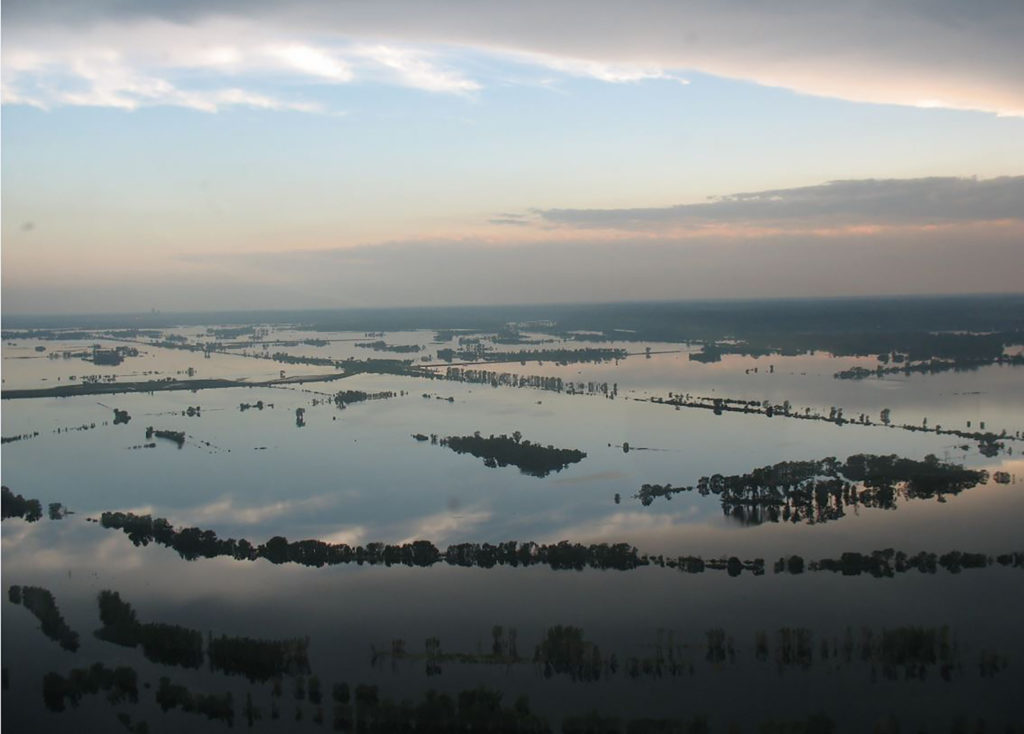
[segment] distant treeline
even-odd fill
[[[625,358],[629,355],[625,349],[597,348],[521,350],[513,351],[493,351],[485,350],[482,345],[477,345],[476,348],[455,350],[450,348],[440,349],[436,353],[439,359],[449,362],[456,360],[467,361],[492,361],[496,362],[515,361],[550,361],[563,365],[571,363],[602,362]]]
[[[997,365],[1020,366],[1024,365],[1024,353],[1012,355],[1000,354],[994,357],[964,357],[951,360],[935,359],[919,362],[908,362],[888,366],[878,365],[873,369],[857,366],[837,372],[833,376],[837,379],[857,380],[888,375],[899,374],[906,376],[913,374],[934,374],[950,371],[964,371],[975,370],[985,366]]]
[[[443,553],[429,541],[419,540],[399,545],[371,543],[354,547],[315,540],[290,541],[278,535],[258,546],[245,539],[219,539],[213,531],[194,528],[174,529],[166,519],[120,512],[104,512],[100,520],[102,527],[123,530],[136,546],[152,542],[174,549],[185,560],[225,556],[248,561],[262,558],[278,564],[293,563],[316,567],[351,563],[390,566],[395,565],[429,567],[439,563],[455,566],[487,568],[545,565],[556,570],[581,570],[585,568],[627,570],[648,566],[675,568],[682,572],[727,571],[730,576],[738,576],[745,570],[757,575],[765,574],[765,561],[761,558],[742,560],[735,556],[707,559],[697,556],[655,556],[643,554],[627,543],[584,545],[567,541],[551,544],[510,541],[495,544],[464,543],[449,545]],[[848,570],[869,573],[880,565],[875,556],[892,559],[888,566],[896,574],[910,571],[933,572],[936,565],[934,554],[909,555],[885,549],[865,556],[849,552],[838,559],[825,559],[805,565],[808,571]],[[994,556],[955,551],[939,557],[938,565],[952,572],[981,566],[980,559],[984,557],[984,565],[1024,567],[1024,553],[1011,553]],[[788,564],[775,569],[775,573],[796,572]]]
[[[593,381],[583,382],[564,381],[560,377],[540,375],[520,375],[516,373],[500,373],[482,369],[448,367],[443,376],[436,373],[429,373],[430,378],[475,384],[486,384],[496,388],[503,387],[529,388],[574,395],[580,394],[601,395],[611,397],[617,394],[617,383],[597,382]]]
[[[828,416],[814,412],[808,407],[801,411],[794,409],[789,400],[779,403],[723,397],[695,396],[688,394],[669,393],[667,398],[652,395],[649,399],[633,398],[638,401],[671,406],[712,410],[715,415],[721,415],[726,412],[763,415],[769,418],[780,417],[800,420],[821,421],[838,425],[881,426],[915,432],[922,432],[954,436],[978,442],[979,452],[986,456],[993,456],[1005,447],[1005,441],[1021,440],[1020,433],[1011,436],[1004,430],[998,434],[987,431],[966,431],[955,429],[945,429],[939,424],[928,426],[926,418],[921,425],[894,424],[889,420],[890,409],[883,409],[878,423],[863,413],[854,418],[846,417],[842,408],[831,407]]]
[[[416,353],[422,350],[419,345],[390,345],[381,340],[370,342],[357,342],[354,346],[362,348],[367,348],[376,351],[381,351],[397,353]]]
[[[310,356],[294,355],[284,352],[276,352],[270,357],[275,361],[290,364],[302,364],[306,365],[336,367],[339,361],[328,357],[316,357]]]
[[[448,447],[457,453],[468,453],[478,458],[483,458],[485,465],[491,468],[503,467],[511,464],[519,468],[522,473],[537,477],[545,477],[553,471],[558,472],[573,463],[577,463],[586,457],[586,453],[575,449],[563,449],[531,443],[517,431],[511,436],[506,435],[482,437],[479,432],[465,436],[451,436],[440,439],[440,445]]]
[[[920,363],[936,362],[936,371],[947,369],[966,369],[996,362],[1004,358],[1004,347],[1024,343],[1024,331],[1019,328],[991,333],[940,333],[928,331],[882,332],[855,331],[847,333],[824,332],[808,333],[747,333],[743,339],[705,341],[700,352],[690,354],[691,361],[718,362],[726,354],[760,357],[775,354],[790,356],[818,351],[828,352],[835,356],[877,356],[881,362]],[[892,368],[893,373],[903,371],[906,367]]]
[[[388,399],[396,397],[399,394],[392,391],[385,391],[374,393],[369,393],[357,390],[347,390],[337,392],[333,398],[335,404],[341,408],[348,404],[370,400],[377,400]]]
[[[344,360],[338,360],[327,357],[318,357],[294,355],[283,352],[276,352],[270,357],[275,361],[290,364],[299,364],[330,367],[345,370],[346,374],[369,373],[420,376],[426,376],[425,371],[418,367],[412,365],[411,360],[385,359],[376,359],[358,360],[352,357]]]
[[[321,331],[386,331],[440,329],[494,333],[507,327],[509,322],[528,323],[533,331],[559,330],[645,332],[666,341],[745,336],[751,333],[827,333],[986,332],[1022,329],[1024,297],[1017,295],[967,295],[963,296],[911,296],[655,302],[379,308],[351,308],[332,310],[278,310],[166,313],[27,315],[5,314],[4,339],[28,338],[28,329],[40,333],[51,330],[64,335],[67,329],[156,329],[217,324],[286,325]]]
[[[39,433],[38,431],[34,431],[31,433],[19,434],[0,437],[0,444],[4,444],[11,443],[36,437],[38,437]]]
[[[215,327],[207,328],[206,333],[218,339],[236,339],[241,336],[254,334],[255,330],[254,326],[248,325],[247,326],[231,327]]]
[[[103,527],[122,530],[137,545],[147,545],[152,542],[174,549],[186,560],[226,556],[241,560],[266,559],[273,563],[296,563],[316,567],[351,563],[374,565],[432,566],[437,563],[488,568],[497,565],[546,565],[556,569],[610,568],[629,569],[648,563],[634,547],[624,543],[584,545],[564,541],[554,544],[509,541],[498,545],[466,543],[451,545],[443,552],[425,539],[397,545],[376,542],[353,547],[346,544],[333,544],[315,540],[290,541],[278,535],[258,546],[245,539],[219,539],[213,531],[194,528],[174,529],[166,519],[120,512],[104,512],[99,520]]]
[[[719,496],[725,513],[749,524],[784,521],[818,523],[839,519],[844,516],[846,506],[894,509],[898,499],[928,499],[957,493],[988,481],[988,473],[940,461],[933,454],[920,461],[889,455],[858,454],[848,457],[844,463],[832,457],[816,461],[786,461],[754,470],[747,474],[703,476],[694,486],[644,484],[634,496],[647,506],[657,497],[671,498],[676,493],[696,491],[704,496],[711,494]]]

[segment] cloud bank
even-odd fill
[[[472,94],[485,84],[460,68],[458,51],[471,51],[534,65],[558,73],[616,82],[679,78],[689,70],[850,101],[985,111],[1001,115],[1024,116],[1024,8],[1018,0],[906,0],[788,0],[771,4],[755,0],[637,0],[628,4],[606,0],[506,3],[405,0],[366,3],[301,0],[291,3],[170,0],[148,2],[51,0],[10,0],[4,4],[4,101],[35,105],[94,104],[131,108],[146,104],[176,104],[203,109],[250,103],[269,108],[316,110],[308,100],[275,97],[242,84],[224,84],[256,73],[289,76],[335,84],[379,80],[436,92]]]
[[[610,209],[543,209],[535,212],[542,221],[562,226],[584,229],[638,230],[672,228],[703,228],[725,224],[776,224],[797,223],[801,227],[869,225],[876,226],[913,225],[1024,219],[1024,175],[983,180],[971,178],[935,177],[914,179],[860,180],[835,181],[812,186],[734,194],[715,198],[709,202],[652,208]]]

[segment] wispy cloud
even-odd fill
[[[354,56],[368,61],[393,72],[395,80],[401,85],[432,92],[467,94],[481,90],[480,84],[451,69],[441,66],[434,60],[433,55],[420,51],[388,45],[376,45],[372,46],[357,46],[351,51]]]
[[[564,57],[551,54],[524,54],[520,57],[525,63],[529,63],[576,77],[590,78],[608,83],[627,83],[651,80],[670,80],[685,84],[689,83],[686,79],[660,66],[647,64],[623,63],[616,63],[590,59]]]
[[[3,51],[3,102],[46,108],[65,106],[94,106],[131,110],[152,106],[175,106],[210,112],[236,107],[321,113],[327,110],[322,101],[309,100],[310,84],[341,85],[366,81],[410,87],[436,93],[465,95],[478,91],[481,85],[445,64],[440,53],[402,44],[363,44],[345,36],[278,30],[247,20],[214,17],[191,25],[152,18],[127,22],[104,20],[84,30],[54,26],[30,27],[21,31],[5,32]]]
[[[278,519],[292,513],[320,509],[330,506],[333,502],[332,498],[325,496],[316,496],[298,500],[283,500],[262,505],[250,506],[237,503],[233,497],[227,497],[190,510],[179,518],[176,514],[172,519],[178,524],[198,524],[206,526],[222,524],[245,525],[259,525],[271,520]]]

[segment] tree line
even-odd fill
[[[289,541],[280,535],[258,545],[244,539],[220,539],[213,531],[196,528],[174,529],[166,519],[120,512],[104,512],[100,521],[102,527],[123,530],[136,546],[153,542],[174,549],[185,560],[225,556],[250,562],[262,558],[276,564],[293,563],[316,567],[351,563],[388,566],[397,565],[427,567],[439,563],[456,566],[485,568],[545,565],[556,570],[582,570],[586,568],[610,570],[630,570],[646,566],[673,568],[685,573],[702,573],[706,571],[725,571],[731,576],[738,576],[745,571],[758,575],[765,574],[765,559],[742,560],[735,556],[708,559],[690,555],[671,556],[642,554],[629,543],[603,543],[586,545],[564,541],[551,544],[511,541],[496,544],[464,543],[449,545],[443,552],[429,541],[419,540],[399,545],[376,542],[353,547],[343,543],[334,544],[316,540]],[[951,572],[982,567],[979,560],[984,557],[984,566],[1024,567],[1024,552],[1012,552],[993,556],[953,551],[937,558],[949,558],[938,565]],[[886,550],[868,554],[873,558],[879,554],[897,559],[889,566],[895,574],[921,569],[927,573],[934,564],[918,561],[922,554],[912,555]],[[806,564],[809,571],[833,571],[832,562],[826,560]],[[787,565],[776,569],[774,573],[793,572]],[[857,557],[861,554],[843,554],[852,560]],[[876,559],[864,563],[877,564]]]

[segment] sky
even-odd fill
[[[1024,287],[1024,5],[1018,0],[681,0],[494,2],[487,0],[196,1],[5,0],[2,9],[2,310],[9,314],[617,301],[621,300],[1021,292]]]

